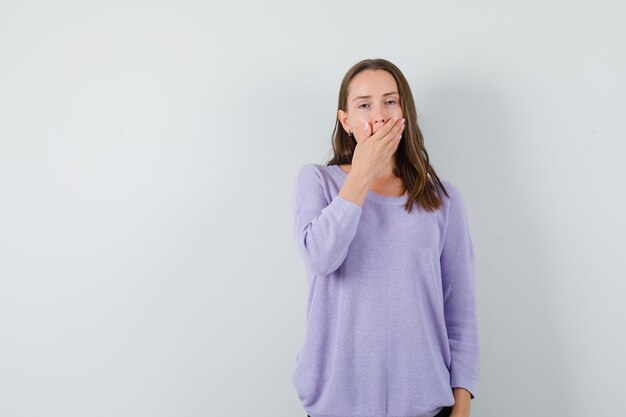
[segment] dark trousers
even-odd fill
[[[437,414],[436,413],[435,417],[449,417],[450,415],[452,410],[452,406],[444,406],[441,411]]]
[[[433,417],[449,417],[450,414],[452,409],[452,406],[444,406],[440,412]],[[308,415],[307,413],[307,417],[311,417]]]

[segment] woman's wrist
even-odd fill
[[[458,387],[453,388],[453,392],[455,400],[455,403],[452,408],[451,412],[450,417],[469,417],[470,413],[471,403],[471,395],[469,391],[464,388]]]

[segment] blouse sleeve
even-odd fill
[[[450,197],[448,204],[448,215],[443,247],[440,259],[441,263],[442,283],[444,303],[444,313],[451,354],[451,388],[460,387],[469,391],[474,400],[479,378],[479,341],[477,317],[477,309],[475,285],[475,256],[463,197],[455,186],[446,186]]]
[[[308,164],[300,168],[296,179],[293,204],[294,222],[294,238],[309,272],[318,276],[327,275],[337,270],[346,258],[349,246],[356,233],[362,210],[360,206],[337,195],[329,203],[326,197],[322,179],[314,164]]]

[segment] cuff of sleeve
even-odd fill
[[[476,375],[472,376],[467,374],[468,373],[463,374],[455,372],[453,368],[450,377],[450,386],[453,388],[464,388],[470,393],[472,401],[475,397],[476,387],[478,384],[478,376]]]
[[[471,399],[475,398],[476,387],[477,383],[472,381],[468,378],[459,377],[453,374],[451,380],[451,388],[462,388],[467,390],[471,394]]]
[[[338,195],[336,195],[329,205],[323,211],[331,211],[335,213],[338,220],[340,220],[344,217],[355,218],[359,217],[362,211],[362,208],[356,204]]]
[[[475,397],[472,392],[468,389],[464,387],[451,387],[454,388],[460,388],[464,389],[469,392],[471,397],[470,399],[474,399]]]

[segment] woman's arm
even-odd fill
[[[453,392],[455,400],[455,403],[452,408],[451,412],[450,417],[469,417],[471,409],[471,393],[464,388],[453,388]]]
[[[343,262],[347,254],[348,248],[356,233],[362,210],[363,201],[368,188],[358,175],[348,176],[341,191],[328,203],[321,177],[316,166],[312,164],[307,164],[300,169],[297,176],[294,195],[294,238],[303,257],[308,270],[318,276],[327,275],[335,271]]]
[[[450,369],[451,377],[451,385],[462,404],[467,394],[473,400],[479,377],[479,345],[474,268],[475,262],[474,252],[467,215],[463,198],[457,188],[449,183],[446,187],[451,198],[447,203],[447,221],[443,247],[441,255],[441,267],[444,304],[444,314],[450,347],[451,361]]]

